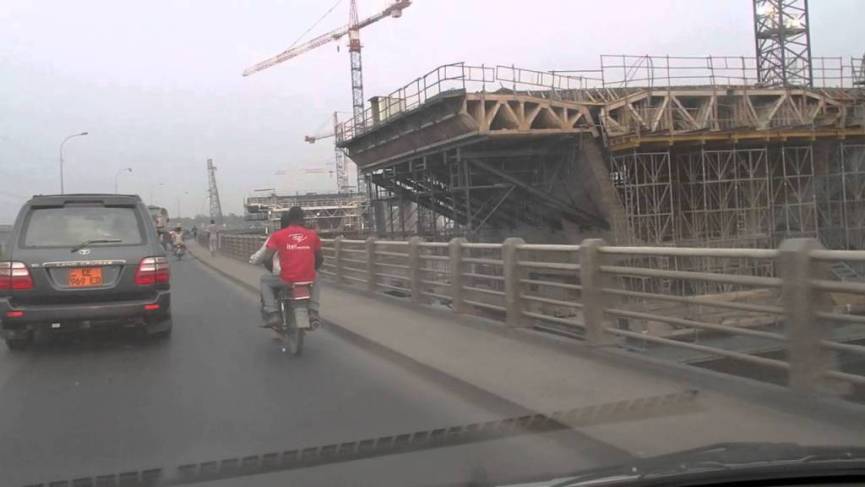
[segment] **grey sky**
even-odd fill
[[[174,213],[179,195],[184,214],[203,211],[206,188],[205,160],[210,156],[217,162],[224,210],[240,213],[242,198],[255,188],[275,186],[282,191],[328,191],[336,186],[329,176],[303,174],[304,167],[329,165],[332,155],[332,141],[308,145],[302,135],[326,129],[331,111],[351,109],[347,50],[331,44],[246,79],[239,75],[244,68],[285,48],[336,0],[302,0],[128,1],[106,0],[49,1],[1,0],[0,5],[0,182],[0,223],[10,221],[28,195],[58,191],[57,146],[65,135],[88,129],[91,135],[70,141],[65,149],[67,192],[111,192],[118,168],[132,167],[135,173],[121,175],[120,190],[151,196]],[[600,54],[754,55],[750,0],[417,0],[400,20],[387,19],[363,31],[366,97],[386,93],[440,64],[463,61],[474,64],[509,64],[542,70],[595,68]],[[815,56],[861,56],[865,45],[861,33],[865,0],[811,0],[812,45]],[[348,0],[344,1],[316,30],[315,34],[347,23]],[[359,0],[362,17],[384,7],[390,0]],[[282,169],[287,176],[272,175]]]

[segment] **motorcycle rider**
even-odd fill
[[[185,248],[185,245],[183,237],[183,230],[181,226],[177,226],[171,231],[169,235],[172,246],[175,250],[180,247]]]
[[[266,326],[278,325],[281,321],[277,308],[276,295],[278,289],[287,283],[298,282],[316,282],[317,272],[323,262],[323,256],[321,250],[321,242],[316,232],[304,227],[304,216],[302,208],[295,206],[282,214],[280,219],[281,229],[271,234],[261,249],[250,257],[250,264],[272,264],[272,274],[263,275],[259,283]],[[320,325],[319,310],[319,291],[317,283],[312,285],[309,307],[311,324],[313,329]]]

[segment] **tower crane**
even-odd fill
[[[248,76],[298,56],[306,52],[348,36],[349,46],[352,90],[353,116],[355,126],[361,126],[364,122],[364,101],[360,33],[361,29],[387,17],[398,18],[402,16],[402,11],[411,5],[412,0],[395,0],[384,10],[359,21],[356,0],[351,0],[350,4],[349,21],[347,25],[314,38],[301,45],[290,48],[270,58],[260,62],[248,68],[243,72],[243,76]],[[337,169],[339,192],[345,192],[348,187],[343,152],[337,148]],[[358,169],[358,191],[365,192],[365,181]],[[334,136],[339,133],[338,121],[334,115]]]
[[[335,168],[337,184],[337,189],[339,193],[350,193],[353,189],[350,185],[347,170],[344,153],[342,149],[335,145]],[[312,144],[319,140],[335,137],[340,127],[338,117],[338,112],[334,112],[332,121],[333,125],[333,129],[327,132],[310,135],[306,135],[304,138],[305,141]]]

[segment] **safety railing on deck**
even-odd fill
[[[756,58],[744,56],[661,56],[639,55],[601,55],[599,69],[541,71],[508,66],[468,65],[464,63],[453,63],[440,66],[386,95],[380,97],[364,111],[364,116],[345,121],[336,130],[337,142],[351,140],[393,117],[413,110],[443,94],[455,90],[483,92],[502,90],[531,93],[536,96],[598,104],[608,103],[620,99],[637,89],[664,89],[695,86],[712,88],[759,87]],[[837,57],[812,57],[813,88],[849,88],[865,86],[862,64],[865,60]]]
[[[595,346],[620,346],[667,360],[725,369],[738,365],[760,371],[758,376],[807,391],[865,386],[862,365],[865,355],[865,282],[832,278],[831,263],[845,262],[855,268],[865,268],[865,251],[832,251],[822,249],[816,241],[803,239],[785,241],[778,249],[615,247],[598,240],[588,240],[579,245],[535,245],[512,237],[501,244],[468,242],[460,237],[447,242],[425,242],[417,237],[404,241],[323,239],[324,266],[321,275],[340,283],[409,299],[414,303],[450,308],[453,312],[479,315],[517,327],[535,327],[580,338]],[[261,245],[264,237],[223,235],[220,251],[244,260]]]

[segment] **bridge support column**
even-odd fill
[[[419,236],[413,236],[408,241],[408,262],[409,282],[411,293],[411,301],[416,304],[424,304],[426,301],[421,291],[420,252],[420,244],[422,240]]]
[[[580,261],[579,277],[582,288],[583,318],[585,328],[586,340],[592,345],[606,345],[612,343],[612,338],[605,332],[605,328],[610,324],[605,314],[605,308],[609,307],[609,298],[602,292],[602,288],[611,286],[612,280],[608,277],[603,275],[600,270],[603,257],[599,249],[607,244],[603,239],[586,239],[580,245],[579,253]]]
[[[376,248],[376,238],[372,237],[366,238],[367,268],[367,289],[371,292],[375,292],[377,288],[377,283]]]
[[[790,366],[787,382],[792,389],[807,393],[826,392],[827,381],[824,374],[832,368],[832,353],[821,345],[821,341],[827,338],[828,332],[826,324],[816,316],[819,311],[831,311],[831,305],[828,294],[815,288],[812,279],[828,279],[828,270],[825,265],[813,260],[810,255],[811,251],[824,248],[816,239],[789,239],[783,241],[779,249],[778,272],[782,280],[782,301],[786,314],[787,356]]]
[[[342,253],[343,237],[339,236],[334,239],[334,260],[335,276],[336,282],[342,284],[344,281],[344,273],[342,261]]]
[[[508,238],[503,242],[502,249],[503,271],[506,314],[506,324],[511,327],[518,327],[523,325],[522,313],[521,286],[520,280],[522,274],[517,264],[518,258],[518,247],[526,242],[520,238]]]
[[[449,243],[449,258],[452,304],[453,311],[457,313],[465,313],[467,310],[464,301],[463,281],[462,248],[462,244],[468,241],[461,237],[452,239]]]

